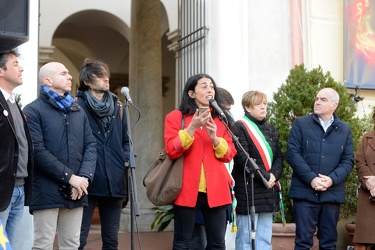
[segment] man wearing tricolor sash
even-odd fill
[[[254,226],[256,231],[255,238],[255,249],[271,250],[272,225],[273,213],[280,210],[279,188],[278,181],[282,174],[283,162],[283,158],[276,129],[275,127],[266,122],[267,110],[267,97],[264,93],[257,91],[247,91],[242,98],[242,104],[244,111],[244,117],[235,123],[234,133],[238,138],[244,150],[237,146],[237,153],[234,159],[234,166],[232,175],[236,183],[234,188],[237,200],[237,206],[236,210],[237,216],[236,250],[251,249],[252,239],[251,235],[250,210],[251,206],[255,206],[255,221]],[[253,159],[259,168],[260,175],[258,171],[254,172],[248,157]],[[254,188],[252,191],[251,180],[251,173],[254,173]],[[267,187],[262,179],[261,174],[268,183]],[[254,204],[250,203],[254,197]]]

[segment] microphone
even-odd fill
[[[126,99],[128,103],[133,104],[133,102],[130,96],[129,92],[129,88],[127,87],[122,87],[121,89],[121,93],[125,96],[125,100]]]
[[[214,99],[210,99],[209,101],[209,105],[218,112],[220,116],[225,118],[226,120],[226,115],[224,113],[218,105],[216,101]]]

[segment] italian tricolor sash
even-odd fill
[[[243,117],[243,118],[239,120],[244,126],[256,147],[260,155],[265,167],[265,168],[268,173],[271,169],[273,160],[273,153],[271,148],[269,144],[261,131],[260,131],[258,126],[246,116]],[[285,226],[285,219],[283,202],[282,200],[281,185],[279,181],[275,182],[279,190],[280,202],[280,206],[283,225]]]
[[[243,118],[238,121],[242,123],[243,123],[246,129],[257,149],[260,154],[260,155],[265,167],[268,172],[271,170],[273,159],[273,153],[271,148],[269,144],[263,134],[259,129],[257,125],[247,117],[245,115]]]

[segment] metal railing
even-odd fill
[[[190,76],[200,73],[206,73],[206,43],[205,39],[209,30],[206,26],[205,13],[206,11],[205,0],[179,0],[178,4],[179,8],[178,24],[179,28],[178,53],[178,80],[176,92],[176,101],[178,105],[180,100],[185,83]]]

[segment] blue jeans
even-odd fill
[[[264,250],[272,250],[271,240],[272,238],[272,221],[273,217],[272,213],[255,213],[255,219],[254,223],[256,232],[255,237],[255,249]],[[238,230],[236,234],[235,247],[236,250],[248,250],[252,249],[251,244],[251,221],[250,216],[246,215],[241,215],[237,214],[237,224]]]
[[[0,212],[0,219],[2,222],[8,236],[9,241],[11,245],[15,244],[15,241],[20,239],[18,233],[22,229],[20,228],[24,210],[24,205],[25,195],[23,186],[18,187],[14,187],[12,198],[10,203],[8,207],[4,211]],[[28,232],[31,234],[33,232]]]
[[[12,249],[15,250],[28,250],[32,249],[33,245],[34,236],[33,215],[30,214],[28,206],[25,206],[21,222],[21,226],[22,230],[18,231],[17,236],[20,240],[15,241],[12,245]]]

